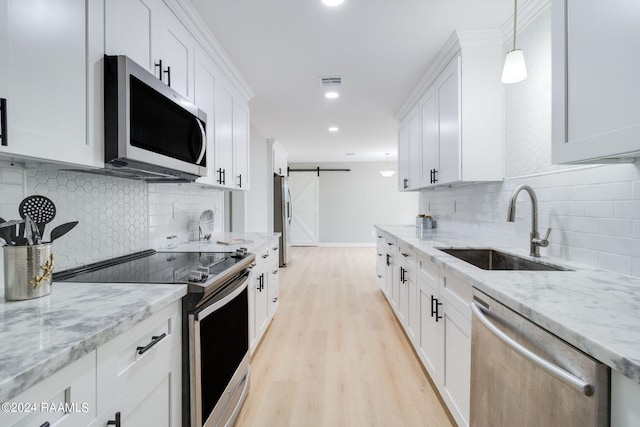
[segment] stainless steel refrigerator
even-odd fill
[[[290,186],[289,181],[289,177],[276,175],[274,177],[274,231],[281,233],[279,244],[279,267],[286,267],[288,260],[288,248],[290,244],[290,230],[292,215],[292,207]]]

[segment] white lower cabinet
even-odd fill
[[[278,238],[273,240],[255,250],[256,261],[249,277],[249,288],[248,292],[249,304],[249,337],[250,349],[251,355],[255,351],[276,311],[278,303],[279,285],[279,271],[278,267],[279,259],[279,253]]]
[[[10,412],[0,411],[0,426],[29,427],[47,425],[58,427],[104,427],[108,425],[170,427],[179,427],[181,423],[182,401],[182,340],[181,301],[178,300],[154,315],[129,329],[12,399],[16,405],[31,402],[35,405],[30,411]],[[119,417],[121,424],[114,424]]]
[[[56,427],[87,426],[96,416],[96,366],[95,362],[96,352],[93,351],[72,363],[4,404],[10,410],[6,412],[5,407],[0,413],[0,425],[5,426],[28,427],[39,426],[49,424]]]
[[[450,272],[440,270],[430,257],[413,250],[401,240],[393,240],[391,247],[396,254],[387,269],[378,269],[380,277],[379,281],[386,297],[415,349],[421,362],[427,371],[456,422],[460,426],[469,426],[470,396],[471,314],[472,286]],[[394,238],[378,231],[379,239],[378,253],[383,253],[384,245]]]
[[[181,422],[182,395],[181,340],[182,335],[181,308],[177,302],[101,346],[97,350],[97,407],[98,417],[92,426],[104,426],[108,420],[115,420],[116,414],[120,414],[122,425],[180,426]]]
[[[640,407],[637,402],[640,402],[640,384],[616,371],[612,370],[611,375],[611,427],[636,427],[640,425]]]

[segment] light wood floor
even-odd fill
[[[343,248],[314,247],[310,248],[291,248],[289,267],[280,270],[280,305],[274,319],[252,361],[251,390],[235,426],[424,426],[433,427],[454,425],[443,408],[378,286],[375,271],[375,248]]]

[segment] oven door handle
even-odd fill
[[[203,309],[202,311],[196,312],[194,314],[194,320],[198,322],[225,305],[239,295],[248,285],[248,278],[249,272],[247,271],[238,278],[227,286],[234,289],[228,294],[221,299]]]
[[[542,369],[554,377],[562,381],[587,396],[590,396],[594,394],[593,386],[558,366],[542,358],[517,342],[503,332],[496,326],[485,316],[484,311],[477,302],[472,302],[471,307],[473,312],[478,320],[498,338],[515,351],[535,365]]]

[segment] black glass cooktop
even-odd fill
[[[94,283],[187,283],[190,272],[201,267],[209,267],[209,278],[213,277],[233,266],[243,259],[230,252],[213,253],[209,252],[178,252],[158,253],[153,250],[140,253],[61,272],[54,275],[54,281],[64,281]]]

